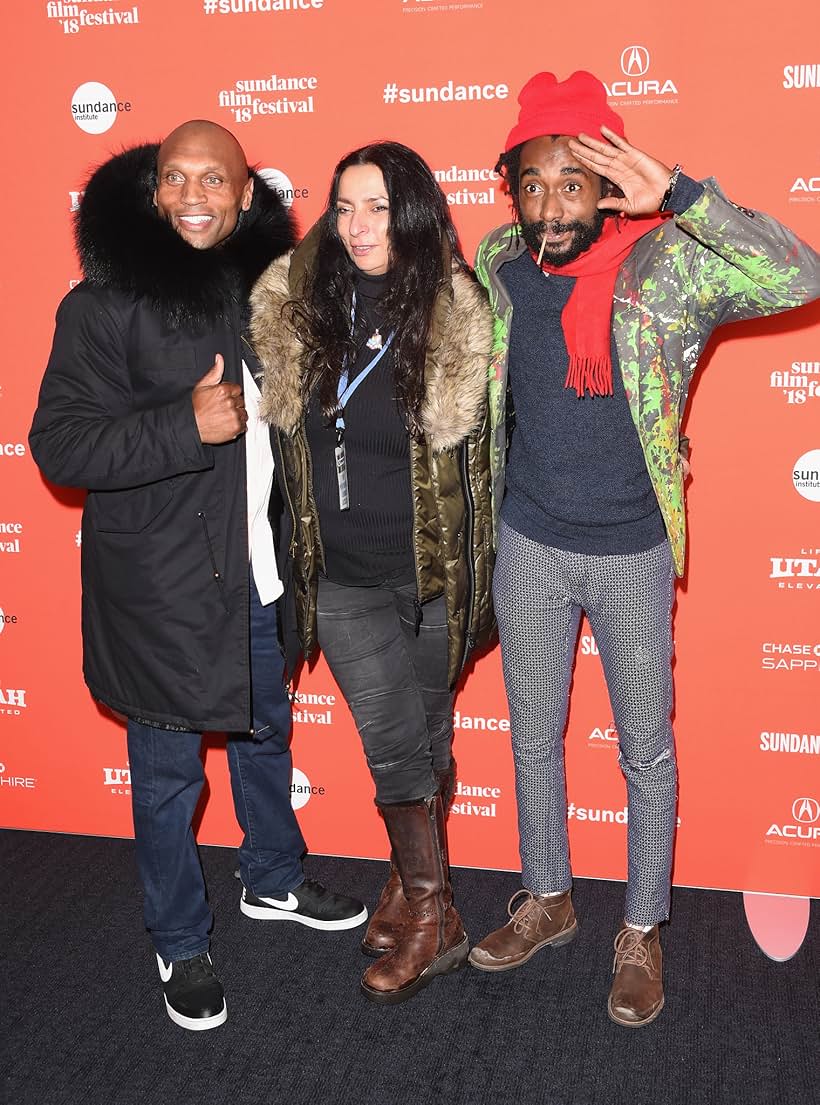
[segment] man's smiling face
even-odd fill
[[[236,226],[240,211],[247,210],[251,203],[253,186],[242,149],[230,133],[217,125],[205,122],[190,122],[176,129],[161,145],[157,161],[157,185],[154,198],[158,211],[189,244],[198,249],[208,249],[218,244],[230,235]]]

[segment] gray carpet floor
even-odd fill
[[[253,922],[239,913],[234,851],[203,848],[203,863],[216,916],[211,954],[227,994],[229,1019],[220,1029],[194,1034],[177,1027],[166,1017],[153,956],[142,925],[131,842],[5,830],[0,832],[2,989],[0,1077],[2,1105],[380,1105],[479,1105],[512,1102],[540,1105],[818,1105],[820,1035],[820,909],[815,901],[808,940],[793,961],[778,965],[763,957],[746,928],[739,894],[676,890],[672,922],[664,931],[666,1009],[655,1023],[639,1031],[621,1029],[606,1018],[612,940],[619,924],[623,886],[579,879],[574,893],[580,936],[566,948],[544,951],[517,971],[492,976],[469,968],[436,982],[407,1004],[378,1008],[359,995],[359,976],[368,962],[357,949],[361,930],[324,935],[295,924]],[[515,875],[456,869],[453,882],[465,925],[475,940],[502,922],[508,897],[519,887]],[[385,864],[309,856],[307,874],[373,904],[385,874]]]

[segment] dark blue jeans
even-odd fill
[[[145,894],[145,922],[157,952],[167,961],[191,957],[207,950],[213,921],[191,824],[204,780],[200,733],[167,731],[129,719],[127,731],[137,863]],[[235,812],[244,835],[238,854],[242,883],[257,896],[281,896],[300,885],[304,878],[301,861],[306,846],[290,803],[292,764],[290,751],[291,711],[283,680],[284,662],[278,642],[275,603],[262,607],[252,578],[250,586],[250,651],[254,734],[228,734],[227,750]]]

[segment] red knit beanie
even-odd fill
[[[576,136],[582,131],[598,138],[601,125],[605,125],[619,135],[625,137],[623,120],[608,106],[606,88],[600,80],[587,71],[575,71],[566,81],[559,82],[554,74],[547,72],[538,73],[525,84],[518,97],[520,108],[518,122],[507,137],[505,152],[523,142],[545,135],[563,135]]]

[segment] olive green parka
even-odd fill
[[[425,370],[425,397],[421,413],[423,440],[410,439],[410,479],[413,498],[413,534],[419,616],[423,619],[423,604],[445,594],[448,623],[448,680],[454,686],[472,650],[490,641],[494,628],[491,593],[493,552],[487,396],[488,371],[493,349],[493,320],[485,292],[471,276],[455,268],[435,303]],[[274,453],[286,490],[293,535],[290,544],[297,633],[304,656],[309,659],[317,644],[316,616],[318,577],[324,566],[320,527],[312,488],[311,457],[306,438],[302,378],[305,351],[289,320],[285,305],[298,297],[315,254],[317,234],[311,232],[295,252],[274,262],[256,283],[252,296],[251,339],[264,370],[260,415],[274,427]]]

